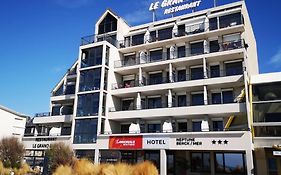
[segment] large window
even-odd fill
[[[158,50],[154,51],[150,51],[150,62],[153,62],[162,60],[163,56],[163,51],[161,50]]]
[[[242,62],[235,62],[233,63],[226,63],[225,66],[226,76],[238,75],[242,75],[243,73],[243,69]]]
[[[101,65],[102,63],[102,58],[103,46],[99,46],[97,47],[96,47],[88,49],[82,51],[85,55],[85,57],[82,57],[81,63],[81,67],[83,68],[92,66]]]
[[[281,86],[281,82],[277,82],[279,83],[272,83],[256,85],[253,85],[253,100],[256,101],[262,101],[277,100],[281,100],[281,90],[280,92]]]
[[[180,58],[187,56],[186,55],[186,53],[185,49],[186,51],[185,46],[181,46],[177,48],[177,57]]]
[[[202,131],[201,125],[202,121],[193,121],[192,124],[192,131],[194,132],[198,132]]]
[[[219,22],[220,28],[230,27],[233,26],[237,25],[242,24],[242,16],[240,12],[238,13],[232,14],[219,17]]]
[[[204,105],[204,97],[203,93],[198,93],[200,94],[191,94],[191,105],[193,106],[200,105]]]
[[[204,78],[203,67],[199,67],[197,68],[191,68],[190,71],[191,75],[189,76],[191,76],[191,80],[195,80],[202,79]]]
[[[82,120],[76,120],[75,123],[74,141],[75,144],[92,143],[96,143],[97,135],[97,119],[84,119]]]
[[[133,110],[134,108],[134,100],[132,99],[130,100],[122,100],[122,111]]]
[[[158,30],[158,38],[159,40],[163,40],[172,38],[172,32],[173,28],[165,28],[167,29]]]
[[[213,131],[223,131],[224,129],[223,121],[213,121]]]
[[[146,125],[148,126],[148,133],[162,132],[161,131],[161,124],[150,124]]]
[[[148,98],[148,107],[149,109],[160,108],[162,107],[161,101],[161,97],[158,97],[154,98]]]
[[[223,104],[229,103],[233,103],[234,102],[233,95],[233,91],[231,90],[229,91],[223,91],[222,94],[223,100]]]
[[[192,43],[190,44],[191,50],[191,55],[199,55],[204,53],[204,51],[203,42],[198,42],[196,43]]]
[[[134,46],[135,45],[139,45],[144,43],[144,34],[140,34],[132,36],[132,45]]]
[[[211,78],[220,77],[220,66],[218,65],[213,65],[215,66],[210,66],[210,76]]]
[[[89,91],[98,90],[100,89],[101,75],[101,68],[97,68],[97,69],[82,71],[81,70],[80,79],[80,86],[79,90],[82,91]]]
[[[162,84],[163,80],[162,82],[162,72],[160,73],[149,74],[149,82],[148,80],[149,85],[160,84]]]
[[[254,127],[255,137],[281,137],[281,127],[279,126],[256,126]]]
[[[99,107],[99,93],[92,93],[94,94],[90,94],[80,95],[78,97],[77,114],[78,118],[80,116],[94,116],[98,115]]]
[[[212,93],[212,104],[221,104],[221,93]]]
[[[99,25],[99,32],[97,33],[102,34],[110,32],[118,30],[117,29],[117,19],[115,17],[108,13],[101,23]]]
[[[178,107],[187,106],[186,95],[179,95],[178,98]]]
[[[255,104],[254,102],[253,106],[254,122],[281,122],[281,103],[279,102],[275,102],[277,103],[259,103]]]
[[[76,157],[80,159],[82,158],[86,158],[86,159],[94,161],[95,153],[95,151],[93,150],[76,150],[75,153]]]
[[[224,173],[241,174],[246,174],[245,155],[244,153],[217,153],[215,154],[216,168],[216,173]]]
[[[192,152],[191,155],[191,171],[194,172],[210,172],[210,153],[196,152]]]

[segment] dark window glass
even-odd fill
[[[217,52],[220,50],[220,46],[219,45],[218,40],[213,40],[215,41],[210,41],[210,53]]]
[[[61,114],[60,113],[61,106],[53,106],[52,109],[52,116],[56,116]]]
[[[191,171],[194,172],[209,172],[210,170],[210,155],[209,153],[205,153],[199,152],[201,153],[196,153],[192,152],[191,155]]]
[[[225,66],[226,76],[238,75],[242,75],[243,73],[243,69],[242,62],[235,62],[233,63],[226,63]]]
[[[71,135],[71,126],[66,127],[65,125],[64,127],[62,127],[61,131],[61,135]]]
[[[149,85],[160,84],[164,81],[161,80],[163,80],[162,75],[162,73],[157,73],[153,74],[149,74],[149,83],[148,81]]]
[[[136,55],[134,54],[132,55],[130,55],[124,56],[124,61],[123,65],[125,66],[129,66],[137,64],[136,63]]]
[[[201,127],[201,123],[203,122],[200,121],[196,121],[192,122],[192,131],[194,132],[198,132],[202,131]]]
[[[121,133],[129,133],[129,130],[130,124],[122,124],[121,127]]]
[[[170,58],[170,48],[167,48],[166,57],[168,61]]]
[[[186,32],[185,31],[185,25],[183,24],[184,25],[179,25],[178,28],[178,36],[184,36]]]
[[[156,97],[158,98],[148,98],[148,109],[161,108],[162,106],[161,101],[161,97]]]
[[[86,55],[84,56],[86,57],[82,58],[81,63],[81,67],[83,68],[92,66],[101,65],[102,63],[102,58],[103,46],[100,46],[96,47],[88,49],[81,51]]]
[[[246,174],[245,160],[245,154],[243,153],[217,153],[215,154],[216,162],[216,173],[224,173],[241,174]]]
[[[281,90],[280,92],[281,87],[281,83],[279,82],[275,83],[271,83],[265,84],[253,85],[253,100],[256,101],[264,101],[277,100],[281,100]]]
[[[212,93],[212,104],[221,104],[221,93]]]
[[[242,24],[242,16],[240,12],[238,13],[232,14],[219,17],[219,22],[220,28],[230,27],[233,26]]]
[[[222,94],[223,100],[223,104],[229,103],[233,103],[234,102],[233,95],[233,91],[223,91]]]
[[[106,46],[106,54],[105,65],[107,65],[108,67],[109,61],[110,51],[110,47]]]
[[[204,78],[203,67],[199,67],[197,68],[192,68],[190,69],[191,75],[191,80],[195,80],[202,79]]]
[[[213,131],[223,131],[224,130],[223,121],[213,121]]]
[[[93,94],[89,94],[79,95],[78,97],[77,114],[78,118],[80,116],[94,116],[98,115],[99,107],[99,93],[95,93]]]
[[[158,38],[159,40],[163,40],[172,38],[172,29],[174,28],[166,28],[168,29],[164,29],[158,30]]]
[[[193,106],[200,105],[204,105],[204,94],[203,93],[201,94],[192,94],[191,97],[191,105]]]
[[[129,110],[133,110],[134,108],[134,100],[122,100],[122,110],[124,111]]]
[[[179,95],[178,98],[178,107],[187,106],[186,97],[186,95]]]
[[[148,160],[152,162],[157,168],[160,173],[159,169],[160,171],[160,152],[158,151],[150,151],[146,150],[145,153],[145,160]]]
[[[161,61],[163,58],[163,51],[162,50],[158,50],[156,51],[150,51],[150,62]]]
[[[148,133],[162,132],[161,131],[161,124],[148,124]]]
[[[90,143],[96,143],[97,135],[97,119],[85,119],[81,120],[75,120],[75,127],[74,138],[74,142],[75,144]]]
[[[101,68],[98,68],[96,69],[81,71],[80,76],[80,92],[83,91],[89,91],[98,90],[100,89],[101,73]]]
[[[278,102],[273,103],[263,103],[253,104],[253,108],[254,122],[281,122],[281,104],[280,102]]]
[[[178,70],[177,75],[178,73],[177,78],[177,80],[180,81],[186,81],[186,70]]]
[[[277,159],[275,158],[267,158],[267,162],[269,175],[278,175],[278,168]]]
[[[177,51],[178,55],[177,53],[178,58],[181,58],[186,56],[185,47],[186,46],[181,46],[176,49],[178,49]]]
[[[74,94],[75,94],[75,85],[68,85],[66,86],[65,95]]]
[[[108,70],[109,69],[105,68],[104,79],[104,90],[107,90],[108,84]]]
[[[132,36],[132,45],[134,46],[135,45],[139,45],[144,43],[144,34],[140,34]]]
[[[97,33],[102,34],[107,33],[112,31],[116,31],[117,29],[117,19],[115,17],[108,13],[101,23],[99,25],[99,32]]]
[[[214,65],[216,66],[210,66],[210,73],[211,75],[210,74],[211,78],[220,77],[220,66],[218,65]]]
[[[191,55],[199,55],[204,53],[204,51],[203,42],[199,42],[197,43],[192,43],[190,44],[191,50]]]
[[[187,132],[187,122],[179,122],[178,125],[178,131],[181,132]]]
[[[209,21],[209,29],[210,31],[215,30],[218,28],[217,23],[217,17],[213,17],[215,18],[210,18]]]
[[[75,153],[76,157],[80,159],[84,158],[88,160],[94,161],[95,153],[95,151],[93,150],[76,150]]]
[[[254,126],[255,137],[280,137],[281,135],[281,127],[279,126],[256,126],[255,128]]]
[[[158,39],[156,36],[156,31],[151,31],[150,34],[151,42],[157,41]]]
[[[71,106],[66,105],[62,107],[61,111],[62,115],[72,115],[73,113],[73,105]]]
[[[63,84],[61,85],[60,86],[53,94],[53,96],[58,96],[63,95],[64,91],[63,93],[64,90],[63,89]]]

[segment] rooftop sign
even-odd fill
[[[149,11],[153,11],[159,9],[159,8],[163,8],[164,9],[164,13],[165,15],[167,14],[174,13],[179,11],[186,10],[192,8],[194,8],[200,6],[201,0],[199,0],[191,2],[185,2],[185,0],[161,0],[163,1],[158,1],[150,4]]]

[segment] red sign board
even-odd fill
[[[110,136],[109,141],[109,149],[142,149],[142,136]]]

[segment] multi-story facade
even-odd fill
[[[108,9],[95,24],[95,35],[82,38],[78,59],[52,91],[50,106],[50,113],[37,115],[29,125],[24,140],[27,150],[27,160],[35,165],[43,165],[44,151],[52,142],[61,141],[72,145],[78,157],[87,157],[97,162],[115,162],[119,161],[133,163],[145,160],[152,160],[159,170],[161,175],[196,174],[253,174],[253,151],[254,147],[252,141],[250,104],[248,87],[249,77],[258,73],[258,66],[256,44],[251,24],[244,1],[233,3],[154,22],[132,27],[127,24],[124,20]]]
[[[4,138],[5,137],[16,137],[20,139],[23,137],[25,129],[26,120],[28,117],[27,115],[21,114],[10,109],[6,107],[0,105],[0,116],[1,120],[0,127],[0,139]]]
[[[251,77],[250,82],[250,91],[252,91],[251,103],[253,123],[254,138],[256,171],[258,175],[281,175],[281,126],[281,109],[280,105],[281,97],[280,91],[281,85],[281,73],[279,72],[277,73],[272,73],[256,75]]]

